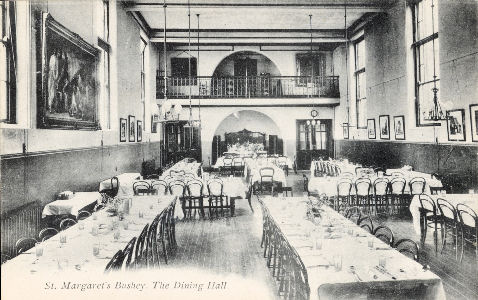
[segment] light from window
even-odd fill
[[[327,150],[327,138],[326,125],[322,123],[314,125],[307,125],[305,121],[300,121],[298,125],[299,127],[299,150]]]
[[[326,66],[325,61],[325,55],[318,53],[310,54],[312,53],[299,53],[296,57],[297,72],[297,76],[300,76],[298,84],[301,85],[305,85],[309,82],[311,82],[311,77],[320,77],[325,75],[325,70]]]
[[[141,40],[140,48],[141,52],[141,101],[143,108],[143,124],[145,124],[145,117],[146,111],[145,100],[146,96],[145,95],[146,91],[145,84],[145,52],[147,44],[143,39],[139,39]],[[145,126],[143,126],[143,131],[145,130]]]
[[[368,125],[366,124],[367,114],[366,79],[365,66],[365,40],[361,38],[355,45],[355,72],[356,94],[356,101],[357,123],[357,128],[364,128]]]
[[[438,9],[436,0],[422,0],[414,5],[413,9],[414,19],[414,41],[413,46],[415,53],[415,62],[416,74],[415,78],[416,92],[417,125],[426,125],[426,120],[430,115],[434,108],[434,101],[433,103],[434,94],[432,90],[435,86],[439,89],[439,80],[440,76],[439,67],[438,19]]]

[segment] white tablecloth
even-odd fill
[[[441,195],[430,195],[430,197],[436,204],[436,200],[439,198],[445,199],[456,208],[457,204],[461,203],[465,204],[470,207],[478,214],[478,194],[445,194]],[[409,209],[412,215],[413,219],[413,225],[416,233],[420,235],[420,212],[419,210],[421,206],[419,200],[419,196],[414,196],[411,201]],[[464,222],[468,225],[473,227],[476,225],[470,220],[464,217]],[[436,212],[439,213],[439,211]]]
[[[420,264],[400,253],[373,236],[327,206],[323,207],[322,216],[317,226],[306,219],[307,205],[304,198],[295,197],[277,198],[266,197],[263,202],[268,209],[270,214],[291,245],[295,248],[302,260],[307,270],[308,280],[311,292],[311,299],[332,299],[336,298],[335,291],[341,293],[346,290],[363,288],[364,295],[357,295],[357,298],[366,299],[366,286],[373,286],[373,290],[388,290],[392,287],[399,286],[401,290],[422,283],[428,286],[426,299],[445,299],[445,295],[440,277],[429,271],[424,271]],[[337,271],[331,265],[334,261],[334,256],[340,257],[342,261],[342,269]],[[385,269],[377,269],[381,257],[386,261]],[[317,250],[314,245],[316,240],[322,241],[322,248]],[[351,266],[354,266],[356,274],[360,277],[360,281],[351,271]],[[373,247],[368,246],[368,241],[373,241]]]
[[[286,177],[284,170],[278,167],[274,164],[266,161],[255,160],[253,161],[246,162],[245,175],[249,183],[253,184],[261,181],[260,170],[262,168],[273,168],[274,170],[273,181],[282,183],[283,186],[287,186],[287,182]]]
[[[171,171],[183,171],[186,173],[191,173],[195,175],[197,175],[199,169],[201,165],[201,163],[197,162],[189,163],[183,160],[177,163],[170,168],[166,170],[163,172],[163,176],[171,175],[170,174]]]
[[[127,196],[131,196],[133,195],[132,188],[134,181],[138,180],[141,176],[140,173],[123,173],[117,176],[119,183],[118,196],[120,197]],[[111,179],[107,179],[103,181],[101,181],[99,187],[99,188],[100,193],[102,190],[111,189]]]
[[[100,192],[78,192],[73,194],[73,198],[66,200],[57,200],[47,204],[44,208],[42,214],[42,218],[52,215],[59,215],[70,214],[76,217],[81,210],[85,207],[93,203],[97,203],[101,202],[102,198]]]
[[[153,218],[176,199],[172,196],[133,196],[130,214],[125,216],[125,221],[119,222],[120,240],[114,240],[113,235],[115,230],[109,228],[113,221],[117,221],[119,217],[110,217],[106,209],[98,211],[88,218],[80,222],[84,223],[84,229],[80,230],[77,224],[63,231],[51,238],[41,243],[43,254],[34,265],[36,248],[31,249],[24,253],[2,264],[1,271],[2,279],[14,276],[22,277],[27,283],[31,280],[40,280],[44,281],[58,276],[75,276],[79,275],[90,276],[96,276],[102,274],[107,263],[117,251],[124,248],[131,238],[138,237],[145,224],[150,223]],[[98,257],[93,256],[92,248],[95,243],[100,243],[100,253]],[[91,229],[94,226],[101,228],[97,236],[91,235]],[[67,243],[60,248],[60,235],[66,235]],[[67,260],[68,264],[61,269],[57,266],[59,260]],[[128,230],[123,229],[123,222],[129,222]],[[139,218],[139,211],[144,212],[144,218]],[[96,215],[97,221],[92,217]]]

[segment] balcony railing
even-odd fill
[[[167,78],[167,94],[168,98],[188,98],[190,90],[193,98],[269,98],[314,97],[328,97],[335,98],[339,97],[339,76],[273,76],[221,77],[199,76],[201,77],[183,78]],[[157,76],[157,98],[164,98],[164,77]]]

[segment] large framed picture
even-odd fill
[[[470,107],[470,121],[472,140],[474,142],[478,142],[478,104],[471,104]]]
[[[390,122],[389,115],[381,115],[380,114],[379,119],[380,138],[381,139],[386,139],[386,140],[390,139]]]
[[[447,121],[448,141],[466,141],[465,128],[465,109],[456,109],[447,111]]]
[[[119,129],[120,135],[120,142],[126,142],[127,123],[127,120],[124,118],[120,118],[120,131]]]
[[[376,139],[376,132],[375,123],[375,119],[367,119],[367,128],[368,138],[371,139]]]
[[[141,120],[137,120],[137,141],[140,142],[142,141],[142,137],[143,125]]]
[[[135,116],[129,115],[128,117],[128,121],[129,125],[128,128],[129,138],[129,142],[135,142],[135,133],[136,129]]]
[[[342,124],[343,128],[343,135],[344,139],[349,139],[349,125],[348,123],[344,123]]]
[[[405,140],[405,124],[404,117],[403,115],[401,116],[394,116],[394,124],[395,140]]]
[[[38,106],[37,113],[38,127],[43,128],[86,129],[94,130],[99,129],[98,114],[97,71],[98,50],[94,47],[56,21],[47,13],[42,12],[38,23],[37,38],[37,92]]]

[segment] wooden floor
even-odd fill
[[[177,236],[179,248],[176,255],[169,264],[167,268],[191,268],[210,271],[216,274],[233,274],[248,280],[252,280],[258,285],[262,287],[262,299],[277,299],[277,285],[266,265],[260,245],[262,225],[262,215],[257,199],[253,196],[252,205],[254,212],[252,212],[246,200],[237,200],[236,205],[236,217],[224,217],[211,220],[198,219],[186,221],[181,220],[177,224]],[[478,269],[473,259],[473,253],[469,251],[462,263],[456,260],[454,251],[451,245],[448,245],[443,254],[435,254],[433,243],[433,235],[429,232],[424,249],[420,249],[420,263],[428,267],[442,279],[447,299],[478,299]],[[410,216],[403,217],[373,218],[374,226],[384,224],[390,227],[394,233],[396,239],[409,238],[419,242],[419,236],[415,234]],[[293,187],[294,195],[301,195],[303,187],[302,180],[302,172],[296,174],[290,173],[287,179],[288,185]]]

